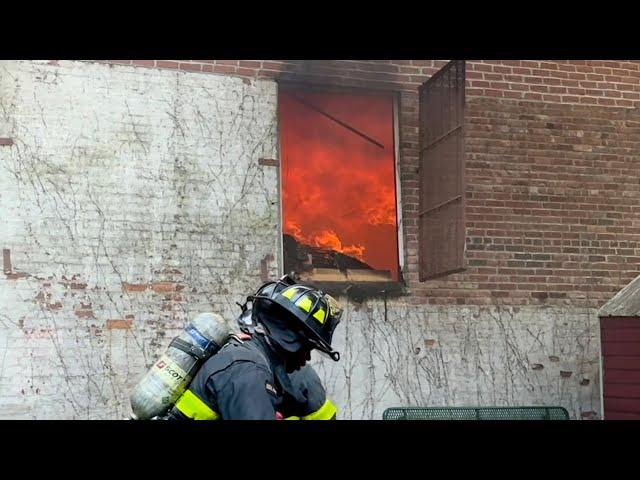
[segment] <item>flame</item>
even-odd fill
[[[335,232],[330,230],[326,230],[315,236],[314,237],[314,243],[316,247],[330,248],[337,251],[342,251],[342,243]]]
[[[307,239],[303,236],[301,228],[299,224],[292,220],[289,219],[285,221],[285,225],[284,232],[292,236],[299,242],[303,243],[307,243]]]
[[[388,189],[384,189],[377,204],[367,209],[366,212],[367,222],[371,225],[391,225],[396,227],[396,213],[395,196],[392,190],[387,188]]]
[[[295,95],[376,141],[372,142],[298,102],[286,92],[280,92],[279,99],[281,128],[284,231],[299,242],[316,247],[328,248],[355,257],[377,269],[390,271],[394,278],[398,279],[398,256],[395,181],[395,163],[393,129],[393,103],[390,97],[366,95],[307,92],[296,92]]]
[[[352,256],[359,259],[360,261],[364,261],[365,246],[357,244],[344,246],[337,233],[331,230],[326,230],[306,236],[303,235],[300,225],[292,220],[285,221],[285,233],[291,235],[300,243],[317,247],[329,249]]]
[[[335,251],[358,258],[359,260],[364,261],[363,256],[365,251],[365,247],[361,245],[355,245],[343,246],[342,242],[336,233],[331,230],[326,230],[313,237],[314,245],[318,247],[329,248]]]
[[[349,245],[351,246],[344,247],[341,253],[355,257],[361,261],[364,261],[364,257],[365,247],[361,245]]]

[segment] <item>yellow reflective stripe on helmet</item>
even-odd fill
[[[220,418],[220,415],[214,411],[190,390],[186,390],[182,396],[178,400],[175,405],[183,414],[192,419],[197,420],[216,420]]]
[[[334,419],[337,413],[337,408],[331,401],[327,399],[321,408],[315,412],[308,415],[302,417],[302,420],[330,420]]]
[[[307,312],[308,312],[312,309],[313,304],[312,300],[307,296],[306,296],[297,301],[296,304],[298,306],[303,310]]]
[[[292,416],[284,418],[284,420],[301,420],[301,418],[296,416]]]
[[[296,294],[299,289],[297,288],[290,288],[282,292],[282,295],[287,298],[290,299]]]
[[[324,324],[325,322],[326,317],[325,316],[325,310],[323,309],[318,309],[313,315],[313,317],[317,319],[321,324]]]

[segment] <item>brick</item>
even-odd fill
[[[490,89],[486,89],[484,90],[484,94],[485,96],[494,97],[500,97],[502,96],[502,92],[500,90]]]
[[[12,272],[14,273],[5,274],[7,279],[10,280],[17,280],[23,278],[28,278],[29,274],[22,272]]]
[[[151,67],[155,67],[156,65],[156,61],[154,60],[134,60],[133,59],[132,64],[138,66]]]
[[[541,62],[540,64],[540,68],[544,69],[553,70],[558,70],[558,64],[550,62]]]
[[[258,160],[258,164],[264,166],[272,166],[276,167],[279,166],[279,162],[277,159],[259,158]]]
[[[283,64],[279,62],[264,61],[263,64],[262,68],[269,70],[282,71],[286,69],[287,67]]]
[[[125,329],[131,329],[133,323],[132,319],[109,319],[106,323],[106,327],[108,330]]]
[[[240,67],[252,69],[257,69],[261,67],[262,63],[261,61],[240,60],[238,63],[239,68]]]
[[[252,76],[256,75],[256,71],[255,69],[247,68],[240,68],[242,67],[238,68],[236,72],[238,75],[247,76]]]
[[[179,62],[173,61],[157,60],[156,62],[156,66],[160,68],[172,68],[176,69],[180,66]]]
[[[493,71],[496,72],[504,74],[508,74],[512,73],[512,68],[508,66],[496,65],[493,67]]]
[[[492,72],[494,68],[490,65],[475,62],[471,64],[472,69],[476,71],[488,72]]]
[[[615,100],[608,98],[598,98],[597,103],[601,105],[615,105]]]
[[[179,65],[179,69],[181,70],[188,71],[193,71],[197,72],[202,71],[202,64],[186,63],[181,62]]]
[[[141,292],[146,290],[150,287],[146,284],[131,284],[126,282],[122,284],[122,290],[126,292]]]
[[[171,292],[177,290],[178,284],[173,282],[156,282],[152,284],[152,290],[158,293],[165,292]]]
[[[231,74],[236,73],[237,68],[232,66],[222,65],[215,65],[213,68],[214,73],[216,73]]]

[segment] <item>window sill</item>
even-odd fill
[[[353,301],[360,303],[365,300],[372,299],[383,299],[396,298],[407,294],[406,288],[405,284],[399,281],[392,281],[370,282],[356,281],[352,282],[344,281],[339,282],[325,281],[308,282],[308,283],[335,297],[346,297]]]

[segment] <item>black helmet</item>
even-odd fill
[[[339,360],[339,352],[334,351],[331,346],[333,333],[340,321],[342,310],[338,302],[331,296],[313,287],[296,284],[288,277],[284,277],[278,281],[266,283],[260,288],[256,294],[250,297],[253,302],[253,316],[259,316],[261,311],[274,305],[278,305],[278,313],[285,313],[285,318],[294,320],[288,323],[294,327],[299,326],[303,337],[315,348],[327,354],[335,361]],[[267,302],[267,306],[262,304]]]
[[[248,296],[244,304],[237,302],[236,303],[241,309],[241,313],[236,320],[239,328],[242,331],[249,334],[253,334],[257,325],[257,309],[252,307],[250,308],[246,305],[250,302],[254,303],[253,301],[256,296],[269,296],[276,289],[279,291],[285,288],[289,285],[294,285],[295,281],[290,275],[285,275],[278,280],[278,282],[267,282],[260,287],[255,295]]]

